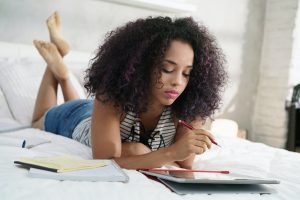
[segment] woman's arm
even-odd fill
[[[103,103],[95,99],[92,117],[92,150],[94,159],[115,159],[116,161],[121,167],[129,169],[162,167],[161,166],[172,163],[176,161],[182,161],[187,159],[191,154],[199,154],[203,152],[202,147],[206,136],[202,133],[197,133],[197,131],[189,131],[189,133],[182,135],[175,143],[168,147],[159,149],[159,150],[139,155],[132,155],[122,156],[122,148],[120,132],[120,123],[121,113],[117,111],[113,105]],[[206,140],[207,143],[211,141]]]
[[[91,126],[92,132],[91,138],[93,158],[96,159],[110,159],[116,157],[121,157],[121,148],[120,125],[120,119],[121,113],[117,111],[117,110],[112,104],[106,103],[105,104],[95,99],[94,104],[92,116],[92,122]]]
[[[126,142],[122,143],[122,150],[121,157],[126,157],[138,155],[143,155],[151,152],[151,149],[144,145],[144,144],[137,142]]]
[[[160,149],[155,151],[151,151],[145,154],[142,154],[138,155],[137,152],[132,152],[133,154],[125,156],[123,156],[113,159],[123,168],[131,169],[148,168],[153,168],[160,167],[164,165],[168,165],[176,160],[174,153],[170,148],[162,148]],[[138,143],[142,146],[144,144]],[[145,145],[144,148],[148,148]]]
[[[120,129],[121,113],[117,111],[113,105],[107,103],[105,104],[95,99],[94,104],[92,118],[92,150],[94,159],[115,159],[122,167],[134,169],[139,168],[143,168],[158,167],[167,164],[174,163],[175,159],[171,155],[170,149],[164,149],[157,152],[152,152],[149,148],[144,145],[140,143],[121,143]]]
[[[122,153],[121,157],[129,157],[141,155],[147,154],[152,152],[150,148],[143,144],[138,142],[124,142],[126,143],[122,143]],[[175,162],[169,162],[171,163],[166,163],[163,165],[170,165],[179,167],[179,165]]]
[[[162,148],[155,151],[151,152],[141,155],[134,155],[125,157],[121,157],[115,158],[116,162],[123,168],[133,169],[142,168],[151,168],[160,167],[164,165],[168,165],[177,161],[184,161],[188,159],[191,155],[203,153],[207,147],[210,148],[211,144],[210,138],[212,138],[211,134],[207,132],[199,130],[188,130],[187,134],[182,134],[182,136],[174,143],[168,147]]]

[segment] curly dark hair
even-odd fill
[[[177,117],[184,120],[191,121],[197,118],[205,119],[213,114],[219,107],[221,99],[221,94],[224,88],[227,78],[227,74],[224,69],[225,59],[221,49],[219,48],[213,35],[209,33],[206,27],[197,23],[190,17],[184,18],[180,18],[173,20],[169,17],[149,17],[145,19],[139,19],[108,33],[104,41],[104,44],[99,47],[95,56],[91,61],[91,65],[86,71],[85,82],[84,86],[90,95],[94,96],[99,100],[103,102],[112,102],[124,112],[132,111],[136,113],[141,113],[147,110],[148,101],[147,100],[150,89],[151,77],[151,73],[160,66],[166,51],[170,45],[171,41],[176,40],[186,42],[192,46],[194,53],[194,57],[193,68],[190,75],[189,83],[184,91],[171,106],[174,113]]]

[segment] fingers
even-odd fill
[[[200,146],[196,146],[195,145],[194,150],[193,152],[198,155],[201,154],[203,154],[205,151],[204,147]]]
[[[205,151],[211,147],[206,143],[206,142],[198,140],[195,140],[193,144],[194,146],[203,148],[204,152]]]
[[[196,129],[198,130],[194,130],[195,134],[198,134],[205,135],[211,139],[215,140],[213,139],[215,139],[213,135],[207,130],[203,129]]]
[[[194,145],[206,147],[206,149],[210,149],[212,145],[211,139],[207,136],[203,134],[195,134],[192,136],[194,141]]]
[[[190,138],[190,144],[193,145],[193,152],[196,154],[201,154],[205,152],[206,150],[211,148],[212,144],[210,137],[211,134],[207,132],[204,131],[206,130],[196,130],[196,131],[186,135],[186,136]]]
[[[203,154],[206,150],[211,148],[212,144],[211,138],[214,138],[212,134],[202,129],[197,129],[199,130],[191,130],[187,133],[183,135],[180,138],[176,143],[177,145],[175,146],[179,146],[183,151],[184,153],[185,151],[189,154],[193,153],[198,154]]]

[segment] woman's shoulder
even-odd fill
[[[113,103],[111,102],[103,102],[103,101],[96,98],[94,100],[94,110],[95,114],[100,114],[104,116],[111,116],[120,117],[120,120],[123,116],[123,114],[124,112]]]

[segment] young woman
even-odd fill
[[[204,26],[200,26],[191,18],[181,18],[174,20],[168,17],[151,17],[130,22],[109,33],[104,42],[100,47],[86,72],[85,87],[94,100],[80,99],[69,79],[68,69],[63,62],[63,57],[69,50],[69,46],[60,35],[60,19],[58,13],[54,13],[47,21],[51,42],[34,41],[36,48],[47,63],[47,67],[38,94],[31,126],[72,138],[92,147],[93,159],[114,159],[121,167],[131,169],[159,167],[165,165],[175,165],[186,168],[192,168],[193,161],[196,154],[201,154],[211,147],[213,135],[201,128],[205,119],[211,116],[219,106],[221,92],[225,83],[226,75],[224,68],[224,58],[213,37]],[[61,86],[65,101],[62,105],[56,105],[57,84]],[[190,130],[178,124],[179,119],[189,122],[196,130]]]

